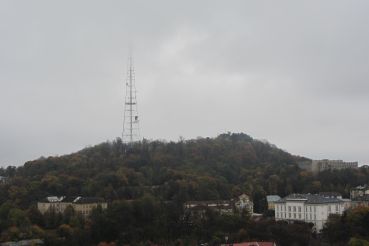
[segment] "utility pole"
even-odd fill
[[[126,92],[124,110],[123,130],[122,137],[122,142],[130,144],[140,140],[139,118],[138,115],[137,97],[137,93],[135,85],[135,73],[133,63],[133,59],[131,55],[130,56],[128,62],[127,74],[126,85]]]

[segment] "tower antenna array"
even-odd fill
[[[122,142],[130,144],[140,140],[139,118],[138,114],[137,97],[137,93],[135,83],[135,73],[133,63],[133,59],[131,55],[129,56],[128,63],[126,83],[126,92],[124,110],[123,130],[122,137]]]

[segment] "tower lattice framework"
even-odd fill
[[[125,143],[132,143],[140,140],[139,116],[138,116],[137,93],[135,82],[135,72],[133,64],[133,59],[130,55],[128,62],[127,74],[126,83],[126,91],[124,109],[123,129],[122,136],[122,141]]]

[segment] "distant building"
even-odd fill
[[[356,199],[356,198],[361,196],[368,195],[369,193],[369,187],[368,185],[364,185],[362,186],[358,186],[354,188],[353,187],[350,191],[350,198],[352,199]]]
[[[290,221],[303,221],[307,223],[313,223],[315,228],[318,232],[323,229],[323,227],[327,220],[330,214],[337,214],[341,215],[344,210],[344,201],[338,198],[332,197],[327,197],[316,194],[292,194],[280,200],[275,202],[275,218],[277,221],[281,220]]]
[[[31,239],[27,240],[23,240],[17,241],[6,242],[0,243],[0,246],[31,246],[44,245],[44,241],[41,239]]]
[[[342,199],[342,195],[340,193],[336,192],[319,192],[319,194],[317,195],[319,195],[326,198],[335,198]]]
[[[352,207],[360,207],[364,206],[365,207],[369,207],[369,194],[365,194],[363,195],[355,198],[350,202],[352,203]]]
[[[107,209],[107,204],[104,199],[95,197],[66,197],[64,196],[60,197],[52,196],[44,199],[38,202],[37,206],[39,211],[43,214],[49,211],[53,211],[57,213],[63,213],[68,206],[71,206],[76,212],[81,214],[87,217],[91,213],[93,209],[99,206],[103,209]]]
[[[270,210],[274,210],[275,208],[275,202],[281,199],[281,197],[277,195],[267,195],[266,197],[268,205],[268,209]]]
[[[238,197],[238,200],[235,201],[235,208],[239,211],[245,210],[249,212],[252,216],[253,212],[253,202],[248,195],[244,194],[243,194]]]
[[[220,245],[223,246],[275,246],[277,245],[273,242],[244,242],[242,243],[225,244]]]
[[[317,173],[328,170],[339,170],[353,168],[358,168],[358,162],[345,162],[341,160],[329,160],[326,159],[322,160],[313,160],[311,164],[311,170],[313,173]]]
[[[8,179],[7,177],[1,176],[0,177],[0,184],[3,184],[7,183]]]
[[[237,199],[227,200],[221,200],[199,201],[189,201],[184,203],[184,208],[186,213],[192,216],[196,216],[203,217],[208,209],[218,212],[220,214],[233,214],[239,212],[243,210],[247,210],[251,215],[253,212],[253,203],[248,195],[242,193]]]
[[[352,201],[352,207],[365,206],[369,206],[369,187],[368,185],[364,185],[362,186],[358,186],[350,190],[350,197]]]
[[[184,204],[184,208],[186,213],[192,216],[200,217],[200,218],[204,217],[207,210],[210,209],[219,213],[220,214],[233,214],[234,210],[234,208],[232,202],[228,200],[212,200],[208,201],[189,201]]]

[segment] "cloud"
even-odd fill
[[[44,0],[27,1],[2,1],[0,11],[0,31],[2,35],[0,42],[0,165],[17,164],[40,156],[68,153],[93,144],[120,136],[122,128],[124,84],[129,46],[133,46],[136,69],[138,94],[142,133],[146,138],[173,139],[216,135],[224,131],[246,132],[258,138],[266,139],[293,153],[315,158],[339,158],[367,163],[369,159],[367,146],[369,117],[366,111],[369,105],[368,65],[369,61],[368,1],[299,1],[188,1],[184,2],[164,1],[74,1],[52,2]]]

